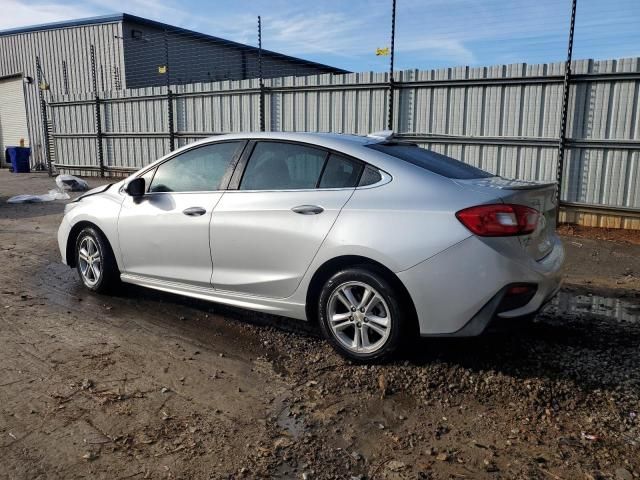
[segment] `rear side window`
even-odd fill
[[[366,165],[358,186],[365,186],[372,185],[382,180],[382,177],[379,171],[370,165]]]
[[[324,150],[297,144],[274,142],[258,142],[253,150],[240,184],[240,190],[276,190],[299,189],[313,189],[317,186],[327,154]]]
[[[387,144],[381,143],[366,146],[368,147],[403,160],[445,177],[455,179],[470,179],[490,177],[495,176],[487,172],[450,157],[414,145],[402,144]]]
[[[150,192],[179,192],[212,191],[221,189],[223,180],[243,142],[225,142],[205,146],[186,151],[159,165],[151,182]]]
[[[331,154],[328,159],[319,185],[320,188],[340,188],[355,187],[358,183],[363,167],[363,163],[335,154]]]

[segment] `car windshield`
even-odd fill
[[[490,173],[455,159],[417,146],[413,144],[389,143],[379,143],[366,146],[368,147],[403,160],[445,177],[455,179],[473,179],[490,177],[495,176]]]

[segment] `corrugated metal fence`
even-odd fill
[[[124,65],[122,49],[122,28],[119,22],[80,26],[76,28],[50,29],[20,33],[0,35],[0,77],[17,75],[26,79],[30,78],[33,83],[24,85],[27,120],[29,134],[28,138],[32,152],[33,165],[47,161],[43,154],[45,142],[38,87],[38,73],[35,61],[36,56],[40,56],[42,78],[60,92],[68,92],[78,89],[85,91],[91,91],[91,77],[88,73],[88,64],[87,59],[90,45],[95,45],[98,58],[100,83],[101,88],[119,88],[121,75],[124,71]]]
[[[465,67],[425,71],[399,71],[393,88],[395,131],[423,145],[506,177],[542,180],[555,180],[558,137],[560,128],[563,63],[533,65],[519,64],[475,68]],[[172,96],[175,132],[169,132],[167,88],[160,87],[100,93],[102,135],[96,133],[95,100],[94,94],[65,96],[50,103],[56,164],[58,168],[84,174],[100,170],[97,143],[102,142],[106,172],[134,171],[168,152],[170,135],[181,146],[200,138],[225,132],[256,131],[260,129],[260,92],[259,79],[174,86]],[[600,208],[607,207],[635,216],[640,209],[640,58],[600,61],[586,60],[574,62],[570,88],[567,153],[561,198],[566,203]],[[313,131],[364,134],[384,129],[390,92],[387,73],[362,73],[356,74],[291,77],[265,80],[265,130],[280,131]]]

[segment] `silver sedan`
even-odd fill
[[[63,262],[77,269],[86,288],[102,293],[123,282],[258,311],[318,322],[325,337],[342,354],[355,361],[378,361],[393,354],[405,340],[418,336],[477,336],[497,317],[513,322],[534,315],[559,289],[564,250],[555,232],[556,198],[554,184],[507,180],[451,158],[381,134],[365,137],[348,135],[297,133],[250,133],[219,136],[188,145],[160,159],[122,181],[90,191],[67,206],[58,237]]]

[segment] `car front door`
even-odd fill
[[[234,178],[238,185],[236,190],[232,190],[234,181],[214,210],[211,225],[211,245],[213,264],[212,282],[214,289],[274,298],[284,298],[292,295],[343,207],[354,191],[363,167],[359,161],[330,153],[323,149],[303,144],[271,141],[258,141],[248,147],[246,167],[239,166]],[[242,179],[235,179],[239,172]]]
[[[214,208],[222,196],[234,166],[246,142],[240,141],[215,143],[197,147],[180,153],[143,174],[148,187],[147,192],[142,198],[127,197],[123,203],[118,222],[118,228],[122,260],[126,274],[209,287],[212,270],[210,247],[210,220]]]

